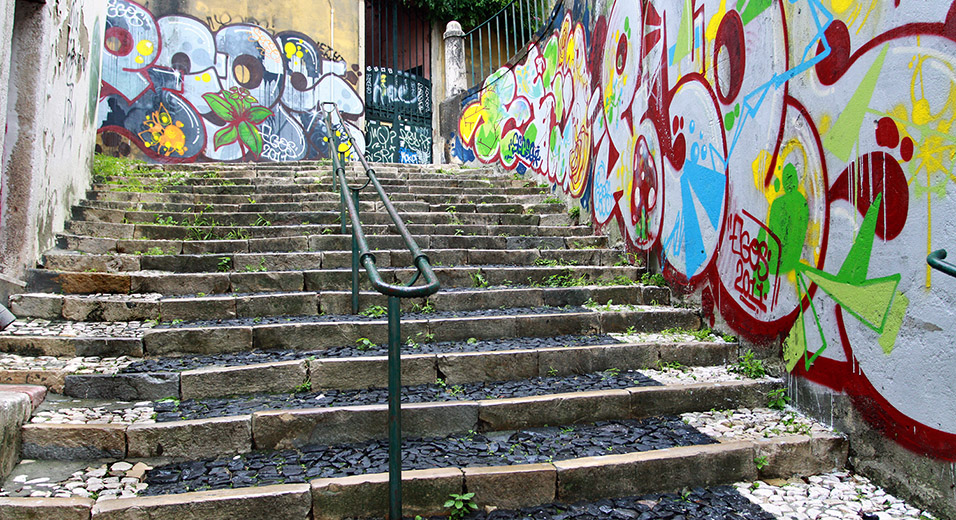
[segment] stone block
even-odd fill
[[[10,296],[9,300],[11,313],[21,318],[25,318],[30,317],[48,319],[60,319],[63,300],[63,296],[52,294],[16,294]]]
[[[382,388],[387,387],[388,372],[387,357],[378,356],[374,357],[328,358],[309,361],[310,378],[314,389],[349,389]],[[403,386],[409,386],[434,383],[437,379],[436,360],[435,355],[403,355],[401,362],[401,378]]]
[[[0,497],[0,511],[4,520],[89,520],[91,516],[91,509],[94,503],[93,499],[76,497],[70,498],[35,498]]]
[[[304,360],[226,367],[208,367],[180,372],[180,390],[182,399],[196,399],[262,392],[269,393],[290,392],[307,380],[309,374]]]
[[[715,343],[711,342],[703,343],[692,342],[694,343],[670,344],[666,343],[659,345],[660,359],[666,362],[675,361],[688,366],[710,366],[731,364],[737,361],[737,345],[730,343]]]
[[[76,344],[82,340],[68,337],[50,336],[2,336],[0,340],[0,351],[25,356],[43,356],[76,357]]]
[[[340,478],[316,479],[311,482],[312,490],[312,509],[315,520],[339,520],[343,518],[356,516],[369,517],[384,517],[388,510],[388,473],[380,473]],[[424,516],[443,515],[448,512],[443,506],[449,495],[462,493],[463,474],[461,470],[456,468],[441,468],[435,469],[402,471],[402,516]]]
[[[74,342],[75,355],[85,357],[93,356],[102,357],[109,357],[128,356],[141,357],[143,353],[142,339],[134,338],[110,337],[108,338],[78,338]]]
[[[165,295],[176,295],[195,294],[200,292],[208,294],[220,294],[230,292],[229,275],[221,273],[197,273],[195,274],[138,274],[132,275],[132,291],[138,293],[161,293]]]
[[[147,372],[143,373],[95,374],[66,375],[63,393],[68,396],[86,399],[104,399],[132,401],[161,399],[167,397],[177,397],[179,393],[179,373],[169,372]]]
[[[212,297],[166,298],[160,302],[161,314],[165,320],[174,320],[178,319],[191,320],[231,319],[236,317],[236,298],[231,296]]]
[[[24,458],[60,460],[111,458],[123,458],[126,454],[126,425],[106,424],[25,424],[22,428],[23,443],[22,447]]]
[[[55,279],[64,293],[69,294],[82,294],[105,293],[126,294],[131,291],[131,278],[130,274],[103,273],[68,272],[56,275]]]
[[[624,418],[628,417],[630,396],[627,390],[604,390],[570,393],[480,401],[479,418],[485,428],[492,431],[560,424],[564,425]]]
[[[520,315],[515,317],[515,335],[519,337],[545,337],[557,335],[566,335],[593,334],[602,332],[599,313],[577,313],[571,314],[564,313],[560,314],[528,315]]]
[[[47,394],[47,390],[46,386],[27,384],[0,384],[0,393],[18,393],[25,394],[30,399],[31,407],[31,411],[39,406],[44,400]]]
[[[238,416],[191,420],[151,424],[133,424],[127,428],[128,457],[182,457],[195,458],[197,453],[209,457],[249,452],[252,448],[252,437],[251,416]]]
[[[508,466],[463,468],[465,489],[475,493],[474,501],[480,507],[492,506],[499,509],[515,509],[554,502],[557,479],[557,471],[552,464],[524,464]]]
[[[0,480],[6,477],[16,465],[20,459],[21,427],[29,419],[32,409],[29,397],[25,394],[16,392],[0,393]]]
[[[66,297],[62,306],[62,317],[69,320],[80,321],[141,321],[158,319],[160,314],[160,305],[158,301],[141,301],[95,300]]]
[[[41,385],[46,387],[51,391],[57,393],[63,393],[65,375],[65,371],[61,369],[41,370],[26,370],[4,369],[0,371],[0,384],[20,384]]]
[[[144,335],[143,340],[144,350],[148,355],[157,356],[166,355],[175,356],[187,353],[204,354],[210,354],[245,351],[250,350],[253,343],[253,327],[188,328],[187,327],[147,331]]]
[[[146,253],[157,248],[165,255],[176,255],[181,254],[183,247],[183,242],[178,240],[118,240],[116,243],[116,252],[126,254]]]
[[[311,493],[309,484],[284,484],[277,485],[240,488],[110,500],[97,502],[92,509],[92,518],[96,520],[157,520],[180,519],[224,520],[247,519],[308,519],[311,507]]]
[[[211,240],[207,241],[187,241],[183,242],[182,249],[183,254],[218,254],[241,253],[248,252],[249,249],[247,240]]]
[[[309,251],[309,238],[304,236],[295,236],[291,237],[263,238],[248,239],[248,249],[250,253],[261,252],[269,253],[274,252],[284,252]]]
[[[277,292],[287,292],[302,291],[304,287],[303,276],[301,272],[280,272],[269,272],[231,273],[230,278],[232,291],[238,293]]]
[[[538,353],[539,367],[539,375],[543,376],[549,374],[553,370],[557,375],[584,374],[615,368],[622,370],[637,369],[653,366],[658,360],[656,346],[649,344],[619,344],[539,349]]]
[[[253,330],[254,340],[253,344],[254,348],[262,350],[319,350],[334,346],[353,344],[357,336],[355,323],[344,323],[326,322],[324,323],[300,323],[265,325],[255,326]]]
[[[479,339],[515,337],[515,328],[516,318],[512,316],[488,316],[486,317],[452,318],[437,320],[433,323],[429,323],[430,332],[434,334],[436,341],[464,341],[473,337]],[[406,323],[403,323],[403,330]]]
[[[239,317],[282,316],[309,316],[318,314],[319,309],[318,294],[310,292],[298,292],[289,294],[272,294],[236,297],[236,312]]]
[[[754,452],[751,442],[736,442],[732,443],[681,447],[627,454],[581,458],[555,462],[557,473],[557,500],[563,502],[640,495],[652,492],[663,492],[676,491],[685,487],[710,486],[756,479]]]
[[[446,354],[440,354],[437,358],[439,372],[444,374],[446,383],[450,385],[474,382],[491,381],[506,381],[532,378],[538,376],[538,352],[533,350],[515,350],[511,351],[477,352]]]
[[[755,440],[756,453],[755,457],[767,457],[767,464],[757,471],[761,479],[816,475],[844,468],[847,462],[849,442],[843,436],[836,434],[823,434],[815,433],[813,437],[797,435]]]
[[[776,381],[730,381],[724,382],[632,388],[627,390],[631,395],[631,416],[636,418],[654,416],[664,414],[675,414],[716,409],[748,408],[766,406],[767,400],[766,393],[782,385]]]

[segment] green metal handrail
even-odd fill
[[[344,157],[339,157],[339,137],[332,120],[332,112],[336,114],[339,122],[344,121],[335,103],[323,103],[334,173],[333,180],[340,193],[342,234],[346,233],[346,211],[352,228],[352,313],[358,313],[359,264],[363,265],[374,289],[388,297],[388,426],[389,448],[389,520],[400,520],[402,507],[401,488],[401,408],[400,404],[401,370],[400,298],[427,297],[439,291],[440,285],[427,256],[422,252],[395,209],[360,149],[356,146],[348,128],[343,124],[342,129],[349,146],[361,163],[368,179],[363,186],[356,188],[349,186],[345,173]],[[405,285],[387,284],[382,278],[376,266],[374,253],[370,250],[360,219],[359,206],[359,193],[368,185],[372,185],[411,254],[417,271],[414,277]],[[424,285],[413,285],[420,279],[424,279]]]
[[[950,276],[956,277],[956,265],[943,261],[947,257],[947,253],[945,249],[942,249],[931,252],[927,257],[927,262],[931,267],[944,273]]]

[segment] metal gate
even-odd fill
[[[367,157],[370,161],[423,164],[432,162],[432,104],[430,75],[431,57],[431,26],[418,12],[401,5],[400,0],[366,0],[366,63],[365,80]]]

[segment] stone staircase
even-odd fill
[[[290,518],[384,517],[387,505],[384,448],[387,325],[383,298],[363,283],[359,315],[350,315],[351,239],[341,233],[339,207],[327,164],[170,165],[97,179],[41,267],[30,272],[29,292],[10,298],[17,321],[0,336],[0,383],[42,385],[51,392],[20,430],[23,460],[2,487],[1,518]],[[501,509],[683,490],[756,479],[815,474],[845,465],[846,440],[791,413],[760,411],[772,426],[722,427],[770,404],[783,406],[782,381],[760,374],[734,341],[703,330],[697,309],[672,304],[671,292],[645,273],[642,259],[615,250],[546,189],[524,179],[487,170],[382,165],[375,171],[435,269],[443,290],[429,299],[403,299],[403,431],[407,439],[403,490],[407,515],[449,514],[445,502],[450,494],[474,493],[475,506]],[[411,259],[378,202],[360,203],[363,224],[386,283],[403,283],[412,277]],[[705,425],[714,422],[708,438],[686,422]]]

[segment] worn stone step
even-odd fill
[[[275,318],[222,320],[158,328],[153,322],[109,322],[102,324],[83,322],[45,322],[41,325],[16,322],[0,334],[0,352],[31,356],[174,356],[239,352],[254,350],[285,350],[314,351],[342,345],[353,345],[357,337],[379,344],[387,342],[386,319],[343,316],[320,318]],[[535,313],[528,309],[504,310],[497,316],[470,316],[464,311],[459,317],[447,318],[443,313],[403,319],[401,336],[403,342],[429,336],[435,341],[463,341],[473,338],[480,340],[497,338],[544,337],[566,334],[598,334],[624,332],[653,332],[675,328],[697,330],[702,322],[694,310],[654,306],[612,306],[606,310],[602,307],[582,312],[555,312],[545,309]]]
[[[162,185],[156,188],[160,194],[235,195],[253,196],[271,194],[287,194],[316,193],[320,192],[333,193],[332,183],[313,183],[279,184],[258,184],[194,185],[185,184],[175,185]],[[437,195],[538,195],[546,193],[545,188],[533,187],[494,186],[490,185],[483,187],[448,187],[440,184],[434,185],[410,185],[404,184],[389,185],[389,193],[399,193]],[[103,192],[136,193],[116,184],[94,183],[90,190],[94,192]],[[146,189],[140,193],[150,193]]]
[[[111,374],[75,374],[61,368],[55,376],[58,386],[50,389],[71,397],[133,401],[171,397],[178,399],[201,399],[260,393],[288,393],[301,389],[307,380],[313,390],[348,390],[387,387],[387,356],[322,357],[311,355],[300,359],[241,365],[214,365],[173,372],[123,372]],[[612,370],[619,371],[638,370],[661,366],[679,366],[683,367],[721,365],[737,359],[737,344],[722,342],[655,342],[617,343],[580,346],[468,352],[417,354],[410,348],[403,357],[402,382],[406,385],[430,384],[441,378],[448,385],[481,382],[517,380],[523,378],[583,374]],[[0,376],[13,379],[15,371],[9,370]]]
[[[177,273],[141,271],[105,273],[95,272],[67,272],[44,269],[29,270],[28,285],[37,292],[69,294],[135,294],[158,293],[165,295],[177,295],[306,291],[327,291],[351,286],[352,272],[350,268],[285,271],[266,271],[263,258],[256,264],[253,259],[241,256],[226,268],[219,269],[219,263],[225,264],[222,258],[234,258],[226,255],[217,261],[217,272]],[[609,285],[633,285],[642,276],[642,268],[627,266],[596,267],[597,266],[530,266],[434,267],[434,274],[445,288],[529,285],[560,287],[602,284]],[[405,283],[415,277],[416,270],[385,267],[378,270],[385,283]],[[360,288],[371,290],[371,283],[366,276],[360,276]]]
[[[258,294],[200,295],[179,297],[153,293],[134,295],[93,294],[80,296],[45,293],[29,293],[10,296],[10,309],[20,318],[39,318],[55,320],[90,321],[202,320],[283,316],[305,316],[321,314],[347,314],[351,312],[351,293],[347,291],[279,291]],[[667,305],[671,302],[669,289],[652,286],[619,285],[596,287],[585,286],[561,288],[488,288],[439,293],[427,299],[403,299],[400,306],[406,312],[469,311],[506,306],[538,307],[548,305],[603,305],[610,301],[620,304],[653,305]],[[376,292],[363,292],[359,294],[360,309],[386,305],[386,297]]]
[[[361,442],[385,438],[387,404],[258,411],[251,414],[155,423],[69,424],[30,423],[22,427],[24,456],[33,459],[57,459],[115,457],[193,457],[198,453],[210,457],[262,450],[299,448],[311,445]],[[412,403],[403,404],[403,436],[434,437],[465,434],[469,431],[504,431],[555,425],[574,425],[606,420],[634,419],[717,409],[752,408],[766,405],[769,392],[783,387],[779,379],[750,380],[634,387],[626,389],[552,394],[513,398]]]
[[[57,248],[95,254],[122,253],[151,253],[155,249],[167,254],[269,253],[277,252],[342,251],[351,249],[351,235],[319,234],[304,236],[215,240],[147,240],[106,238],[66,233],[57,233]],[[543,250],[566,249],[603,249],[608,247],[607,236],[595,235],[574,237],[554,236],[505,236],[441,235],[412,235],[421,249],[448,249],[515,250],[538,249]],[[372,250],[397,250],[405,247],[403,238],[393,235],[367,235],[369,246]]]
[[[282,203],[297,202],[340,201],[339,193],[327,192],[275,194],[258,194],[254,197],[246,195],[175,193],[142,193],[117,191],[99,192],[90,190],[86,192],[86,200],[113,201],[136,203],[142,202],[198,204],[251,204],[253,200],[259,203]],[[523,195],[486,194],[482,195],[390,193],[389,197],[392,202],[422,202],[430,204],[478,204],[485,203],[520,204],[541,203],[549,197],[543,194]],[[375,200],[370,195],[369,200]]]
[[[167,244],[177,244],[181,251],[182,243],[165,242],[152,252],[148,246],[137,249],[140,254],[81,254],[74,251],[56,250],[46,252],[41,265],[47,269],[61,271],[101,272],[105,273],[146,270],[154,271],[197,272],[217,272],[228,269],[244,271],[247,267],[258,269],[262,266],[267,271],[280,271],[351,267],[351,252],[337,251],[290,253],[162,254]],[[609,266],[643,262],[643,258],[608,249],[548,250],[527,249],[521,250],[441,249],[425,249],[425,253],[435,267],[450,267],[460,265],[578,265]],[[411,254],[406,250],[375,251],[377,265],[381,267],[406,267],[412,264]]]
[[[277,202],[271,203],[260,202],[233,204],[189,204],[165,202],[133,202],[90,200],[78,201],[77,207],[95,209],[173,213],[219,212],[233,214],[238,212],[249,213],[294,212],[309,212],[340,211],[340,203],[336,201]],[[529,213],[544,215],[565,213],[565,205],[560,203],[521,204],[493,203],[477,204],[473,203],[456,205],[450,204],[430,204],[426,202],[408,201],[393,202],[393,206],[401,213],[448,212],[449,208],[458,213],[496,213],[519,214]],[[362,199],[359,209],[361,213],[380,211],[384,211],[382,202]]]

